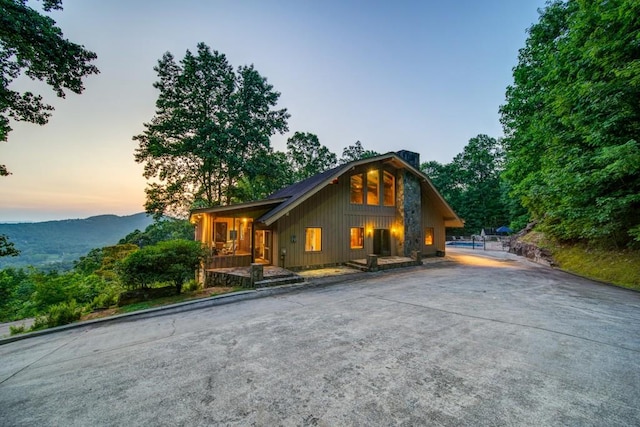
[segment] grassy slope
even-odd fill
[[[567,271],[585,277],[613,284],[622,287],[636,290],[640,290],[640,251],[624,250],[608,250],[600,248],[589,247],[581,244],[575,245],[562,244],[549,240],[540,233],[534,231],[525,236],[523,240],[534,243],[551,251],[555,260],[560,268]]]

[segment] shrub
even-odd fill
[[[123,291],[122,287],[116,284],[111,284],[103,289],[102,289],[101,293],[94,298],[89,305],[89,308],[94,309],[105,309],[117,304],[120,293]]]
[[[124,285],[133,289],[150,287],[153,283],[162,282],[170,282],[176,287],[176,294],[180,293],[184,283],[194,277],[195,271],[199,265],[204,255],[200,242],[184,240],[171,240],[162,242],[152,246],[148,246],[130,254],[120,265],[120,276]]]
[[[24,323],[20,325],[13,325],[9,326],[10,334],[11,335],[15,335],[20,333],[24,333],[26,331],[26,327]]]
[[[183,290],[186,292],[191,292],[196,291],[199,289],[200,285],[195,279],[192,279],[187,282],[187,283],[183,285]]]
[[[64,325],[79,320],[82,314],[83,308],[77,304],[75,300],[71,300],[71,301],[58,304],[51,306],[48,311],[44,316],[38,316],[35,320],[33,325],[30,330],[35,330]]]

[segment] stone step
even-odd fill
[[[365,272],[369,271],[366,265],[349,261],[345,263],[346,266],[352,268]]]
[[[306,281],[303,277],[295,275],[297,276],[273,277],[259,281],[255,282],[255,288],[271,287],[289,284],[300,283]]]

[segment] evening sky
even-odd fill
[[[143,123],[152,119],[157,92],[152,86],[157,77],[152,68],[167,50],[179,60],[200,41],[223,53],[234,67],[252,64],[281,94],[279,106],[289,109],[289,133],[271,138],[275,150],[286,151],[286,139],[296,131],[311,132],[340,158],[343,148],[360,140],[365,148],[383,153],[403,149],[419,152],[423,162],[430,160],[447,163],[464,148],[470,138],[482,133],[495,137],[503,136],[497,108],[504,102],[505,89],[512,81],[512,71],[529,28],[538,18],[537,9],[544,6],[544,0],[372,1],[238,0],[234,1],[156,0],[64,0],[64,10],[50,13],[68,38],[97,53],[100,74],[87,78],[83,95],[68,94],[66,100],[56,99],[49,87],[23,79],[17,85],[41,92],[56,109],[46,126],[13,122],[8,142],[0,145],[0,161],[14,174],[0,179],[0,222],[78,218],[107,213],[123,215],[143,211],[145,181],[142,175],[142,166],[134,162],[135,136],[143,131]]]

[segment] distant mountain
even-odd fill
[[[104,215],[90,217],[85,219],[75,219],[30,223],[20,223],[0,224],[0,234],[5,234],[21,253],[18,257],[0,257],[0,269],[8,267],[22,267],[31,265],[40,268],[50,269],[55,268],[63,270],[72,267],[74,261],[85,255],[92,249],[116,244],[121,239],[131,232],[137,229],[143,231],[149,224],[153,223],[153,219],[145,213],[140,213],[128,216]]]

